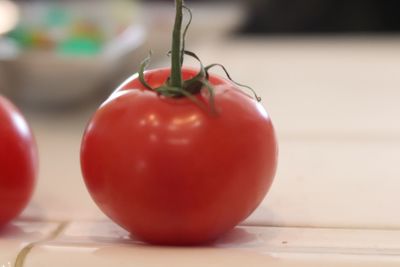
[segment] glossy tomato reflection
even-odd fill
[[[29,202],[34,188],[36,178],[38,161],[36,144],[32,132],[23,116],[15,106],[4,97],[0,96],[0,227],[4,225],[19,215]]]
[[[271,185],[275,173],[277,161],[277,146],[273,126],[267,113],[260,104],[242,92],[231,82],[216,76],[211,76],[210,81],[215,87],[215,102],[218,115],[213,115],[207,110],[203,110],[187,98],[168,98],[144,88],[135,76],[119,88],[97,111],[90,122],[83,137],[81,152],[81,165],[86,184],[93,198],[100,208],[113,220],[138,237],[151,243],[174,245],[188,245],[199,244],[214,240],[250,215],[263,199]],[[146,72],[145,77],[147,82],[154,86],[164,83],[170,74],[168,68]],[[188,79],[196,74],[194,70],[183,69],[183,78]],[[209,102],[203,91],[197,98],[205,103]]]

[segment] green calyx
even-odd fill
[[[230,81],[239,86],[249,89],[254,94],[256,101],[261,101],[261,99],[252,88],[238,83],[233,80],[223,65],[219,64],[212,64],[204,67],[200,59],[195,53],[186,50],[185,45],[185,41],[188,30],[192,20],[192,11],[184,5],[183,0],[176,0],[176,15],[172,41],[172,50],[167,54],[171,56],[171,74],[165,83],[165,84],[157,88],[153,88],[146,82],[144,73],[150,62],[152,53],[151,50],[148,56],[143,61],[140,65],[139,74],[139,79],[143,86],[150,90],[152,90],[163,96],[173,98],[180,98],[185,97],[189,99],[194,103],[203,109],[207,110],[207,106],[201,101],[196,96],[204,89],[208,91],[209,101],[209,109],[212,113],[216,113],[215,100],[214,102],[215,91],[213,86],[209,81],[209,69],[216,67],[221,67]],[[182,68],[185,56],[189,56],[200,62],[200,69],[196,76],[187,80],[183,80],[182,75]],[[189,19],[182,34],[183,14],[183,10],[187,11],[189,15]]]

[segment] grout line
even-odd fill
[[[34,242],[33,242],[25,246],[18,254],[14,264],[14,267],[23,267],[27,256],[36,245],[49,241],[55,238],[67,227],[68,223],[69,222],[60,222],[59,226],[46,238],[43,238],[45,239]]]
[[[396,248],[372,248],[350,247],[300,247],[302,246],[290,247],[290,246],[285,248],[279,247],[274,247],[267,247],[268,253],[275,253],[298,254],[305,254],[324,255],[357,256],[379,256],[384,257],[389,256],[400,257],[400,250]]]
[[[303,225],[279,225],[255,223],[242,223],[244,224],[240,224],[237,226],[246,227],[250,227],[271,228],[288,228],[309,229],[322,229],[343,230],[357,230],[378,231],[400,231],[399,227],[390,226],[384,227],[386,226],[364,226],[366,227],[360,226],[325,226],[309,225],[311,226]]]

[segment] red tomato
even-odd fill
[[[4,225],[19,215],[28,203],[32,194],[34,188],[38,166],[38,160],[36,144],[33,137],[32,132],[24,118],[16,107],[7,100],[0,96],[0,227]]]
[[[90,122],[83,137],[81,152],[81,164],[84,178],[90,193],[97,204],[109,217],[139,238],[151,243],[173,245],[192,245],[213,241],[249,216],[263,199],[271,185],[277,165],[277,145],[272,123],[264,108],[257,102],[242,92],[231,82],[212,75],[209,82],[215,86],[215,99],[218,115],[214,115],[199,107],[187,98],[167,98],[144,88],[136,76],[124,83],[97,111]],[[170,74],[169,68],[145,72],[145,79],[151,86],[156,87],[164,83]],[[196,72],[192,70],[182,69],[184,80],[193,77]],[[196,96],[205,103],[209,102],[208,98],[204,94]]]

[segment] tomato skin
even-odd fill
[[[145,89],[135,77],[122,85],[97,111],[90,122],[83,137],[81,152],[81,166],[86,185],[97,205],[113,220],[142,240],[155,244],[174,245],[194,245],[212,241],[232,228],[251,214],[260,203],[271,186],[277,165],[277,144],[273,126],[269,117],[261,105],[240,91],[230,82],[216,76],[211,76],[210,81],[215,87],[215,99],[218,112],[216,116],[200,108],[187,98],[173,99],[163,97],[150,90]],[[168,68],[146,72],[145,79],[152,86],[160,86],[169,76]],[[195,71],[185,68],[182,73],[185,79],[195,75]],[[206,103],[208,98],[199,94],[198,98]]]
[[[0,96],[0,227],[4,225],[19,215],[29,202],[34,189],[38,167],[38,162],[37,147],[31,130],[26,121],[18,109],[4,97]]]

